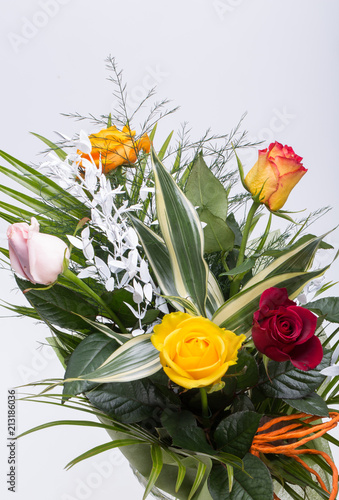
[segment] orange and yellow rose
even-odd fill
[[[134,139],[136,132],[130,130],[128,126],[124,126],[121,132],[114,125],[97,133],[89,136],[92,148],[90,155],[84,153],[79,150],[78,151],[82,158],[94,161],[98,168],[101,160],[102,170],[105,175],[119,166],[127,164],[134,164],[137,159],[137,154],[142,150],[149,154],[151,143],[149,138],[146,133],[138,140]]]
[[[276,142],[271,144],[267,149],[259,151],[258,160],[249,172],[245,178],[245,184],[252,195],[259,195],[259,201],[268,206],[270,210],[275,211],[283,207],[291,191],[307,171],[303,166],[301,162],[302,158],[294,153],[291,147]]]
[[[238,336],[234,333],[219,327],[207,318],[194,316],[181,312],[176,312],[165,315],[161,324],[155,326],[151,340],[156,349],[160,351],[160,361],[164,370],[170,379],[177,384],[187,389],[206,387],[218,383],[231,365],[236,364],[239,349],[246,338],[245,334]]]

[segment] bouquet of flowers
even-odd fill
[[[160,147],[156,147],[157,114],[162,118],[164,103],[157,103],[137,135],[132,126],[135,115],[126,116],[125,90],[118,72],[115,80],[120,89],[118,114],[96,120],[100,130],[89,135],[81,130],[74,140],[64,136],[58,144],[38,135],[49,148],[48,158],[36,169],[1,151],[1,156],[11,167],[0,167],[1,173],[31,192],[26,194],[1,184],[0,191],[25,206],[1,202],[1,217],[10,224],[7,232],[9,249],[0,249],[14,271],[16,281],[29,303],[29,307],[2,304],[12,311],[46,323],[51,333],[47,339],[66,370],[64,380],[44,380],[41,397],[93,414],[98,420],[87,424],[105,428],[111,439],[69,462],[69,468],[88,457],[119,446],[145,487],[145,495],[186,500],[257,500],[317,498],[335,500],[338,489],[338,474],[328,443],[339,444],[328,432],[338,424],[339,370],[335,364],[339,355],[332,324],[339,322],[337,297],[316,298],[309,303],[306,292],[313,286],[317,296],[332,285],[320,280],[330,265],[317,269],[313,264],[317,250],[330,251],[332,246],[307,231],[311,215],[296,223],[282,209],[292,189],[307,171],[292,148],[276,142],[259,151],[258,160],[245,176],[241,160],[241,148],[246,146],[244,135],[236,129],[226,136],[207,135],[193,143],[183,132],[175,146],[171,146],[172,132]],[[271,231],[271,220],[275,215],[289,220],[286,232]],[[232,194],[237,178],[242,182],[242,193]],[[255,232],[265,218],[264,229],[254,238]],[[58,424],[54,421],[27,432]],[[229,168],[231,159],[236,159],[237,169]]]

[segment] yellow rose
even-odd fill
[[[97,133],[88,136],[92,146],[92,150],[90,155],[78,151],[82,158],[89,160],[93,160],[98,168],[101,160],[103,174],[106,174],[119,166],[126,164],[131,164],[135,163],[137,159],[137,155],[141,149],[145,152],[149,153],[151,145],[149,137],[145,134],[138,140],[133,140],[136,132],[130,130],[128,126],[124,126],[121,132],[114,125]]]
[[[276,142],[271,144],[267,149],[259,151],[258,160],[251,170],[250,170],[245,179],[245,184],[252,195],[259,195],[260,202],[265,204],[273,211],[279,210],[285,203],[290,192],[293,188],[307,171],[303,166],[301,162],[302,158],[294,153],[291,147]]]
[[[160,361],[168,377],[177,384],[188,389],[204,387],[220,382],[221,378],[230,366],[236,364],[238,351],[246,338],[245,334],[238,336],[234,333],[219,327],[208,319],[203,317],[197,317],[181,312],[175,312],[164,316],[162,323],[154,327],[154,333],[151,338],[152,342],[156,349],[160,351]]]

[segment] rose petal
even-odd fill
[[[323,357],[323,350],[322,345],[318,337],[312,336],[308,341],[295,347],[291,353],[289,354],[292,364],[297,368],[304,371],[307,371],[314,368],[319,365]]]
[[[69,251],[66,244],[60,239],[54,236],[42,233],[34,232],[28,241],[29,265],[30,272],[33,277],[35,282],[38,283],[47,285],[52,283],[56,280],[58,276],[63,270],[63,265],[64,257],[69,258]]]
[[[305,342],[313,336],[315,332],[317,325],[317,317],[309,310],[299,306],[288,307],[288,310],[295,312],[300,318],[303,324],[302,330],[296,344],[300,344]]]
[[[271,211],[276,211],[283,207],[291,191],[307,171],[304,167],[300,167],[299,169],[293,172],[287,173],[280,177],[278,183],[276,191],[272,194],[268,200],[268,205]]]
[[[260,306],[260,310],[265,307],[268,307],[269,310],[276,310],[280,306],[295,306],[294,302],[288,298],[288,293],[286,288],[271,287],[263,292],[261,296],[259,306]]]

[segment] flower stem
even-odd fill
[[[209,412],[208,403],[207,392],[205,388],[200,388],[201,403],[202,409],[202,415],[204,419],[208,419],[209,417]]]
[[[239,253],[236,265],[236,267],[242,264],[244,259],[246,247],[251,228],[254,215],[261,203],[254,201],[249,211],[243,233],[241,244],[239,249]],[[230,286],[230,298],[234,295],[239,291],[241,278],[235,277]]]
[[[76,276],[73,272],[68,269],[63,271],[62,275],[67,279],[76,285],[82,290],[84,291],[86,295],[90,297],[105,310],[109,317],[113,320],[123,333],[127,333],[126,329],[120,320],[116,315],[107,305],[101,298],[101,297],[94,292],[86,283]]]

